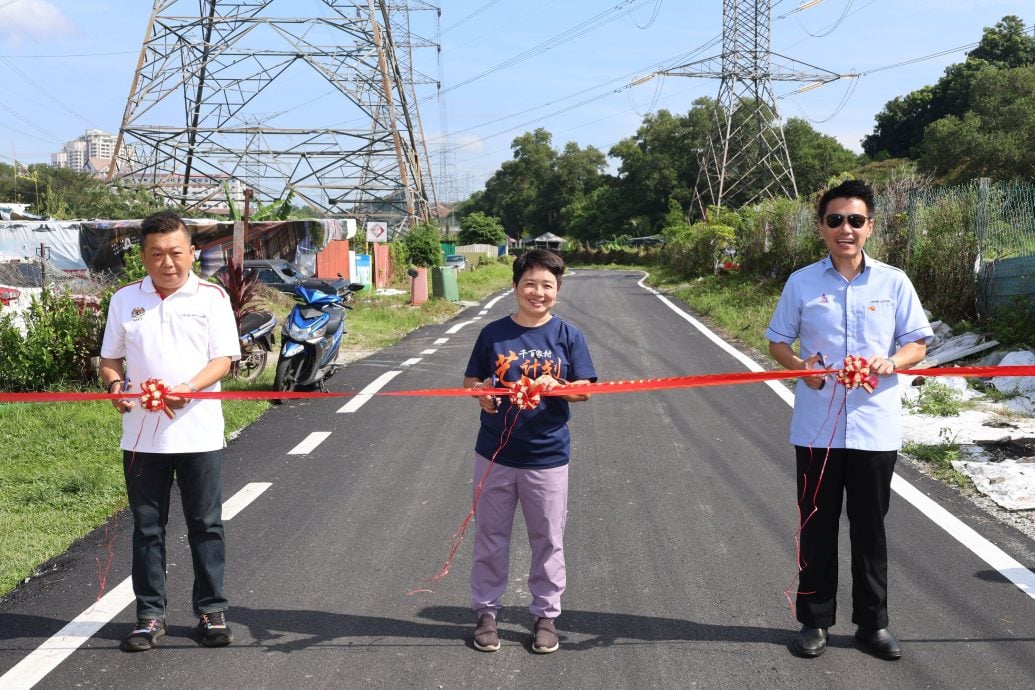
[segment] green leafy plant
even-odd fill
[[[82,385],[93,381],[95,377],[91,361],[98,353],[103,319],[99,311],[81,306],[70,293],[53,293],[48,287],[37,297],[23,314],[24,334],[10,314],[0,315],[0,388],[15,391],[32,391],[64,386]]]
[[[912,404],[913,409],[925,415],[944,417],[949,416],[958,416],[962,408],[962,402],[958,394],[950,387],[937,381],[927,380],[921,390],[916,402]]]
[[[438,227],[430,223],[422,223],[414,226],[403,238],[403,242],[406,247],[410,263],[420,267],[432,267],[441,265],[443,260],[440,244],[440,235]]]

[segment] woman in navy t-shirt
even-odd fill
[[[518,502],[522,507],[532,554],[528,585],[533,600],[528,609],[534,618],[532,649],[539,653],[553,652],[560,646],[553,619],[561,612],[560,601],[566,582],[563,542],[566,514],[570,447],[568,427],[569,403],[589,399],[589,394],[570,394],[561,396],[543,396],[534,410],[517,409],[508,398],[488,396],[477,398],[481,407],[481,424],[475,448],[474,484],[477,488],[485,477],[475,507],[476,530],[472,559],[472,607],[478,616],[473,645],[481,651],[497,651],[500,645],[496,621],[508,578],[510,535]],[[514,314],[486,325],[479,335],[466,368],[464,382],[466,388],[512,387],[526,376],[544,392],[561,385],[579,385],[596,381],[596,373],[583,335],[575,326],[551,314],[565,268],[560,257],[546,250],[534,250],[521,255],[514,263],[514,286],[518,307]],[[491,459],[496,465],[488,472]]]

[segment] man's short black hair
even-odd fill
[[[535,249],[526,252],[517,257],[513,265],[513,283],[516,285],[527,271],[539,268],[547,270],[556,277],[558,287],[560,287],[562,277],[565,271],[565,265],[560,256],[548,250],[542,249]]]
[[[193,236],[181,217],[173,211],[166,210],[154,213],[143,219],[141,223],[140,238],[141,247],[143,247],[147,236],[155,234],[166,234],[178,231],[185,232],[189,238],[192,245],[193,243]]]
[[[864,202],[869,216],[873,216],[875,211],[875,196],[872,187],[862,180],[855,179],[844,182],[826,191],[821,197],[818,204],[818,217],[821,221],[826,214],[827,206],[831,200],[839,198],[858,198]]]

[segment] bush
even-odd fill
[[[29,308],[23,315],[25,331],[23,335],[11,314],[0,315],[0,389],[18,392],[36,391],[61,386],[92,384],[96,379],[91,359],[99,354],[99,347],[104,321],[100,312],[89,308],[81,308],[69,293],[53,293],[45,287],[39,298],[33,300]]]
[[[938,315],[944,321],[951,322],[974,317],[976,309],[976,282],[973,268],[977,254],[977,245],[970,206],[965,199],[945,197],[918,213],[921,230],[916,234],[911,255],[905,269],[916,289],[925,308]]]
[[[440,242],[440,234],[437,226],[429,223],[423,223],[413,226],[408,233],[402,238],[407,251],[409,262],[419,267],[432,267],[441,265],[443,260]]]
[[[665,251],[672,268],[684,276],[693,277],[716,274],[724,254],[724,250],[734,246],[736,234],[734,228],[728,225],[709,223],[697,223],[691,226],[665,228],[664,232],[666,240]]]

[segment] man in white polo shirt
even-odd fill
[[[150,650],[165,633],[166,597],[166,561],[165,532],[173,478],[179,486],[194,568],[193,607],[200,619],[197,632],[205,646],[226,646],[234,639],[225,619],[228,604],[223,587],[225,555],[224,533],[221,518],[221,471],[224,425],[220,400],[188,400],[175,393],[221,390],[219,383],[240,353],[237,328],[228,297],[221,287],[201,280],[193,273],[194,248],[189,230],[177,214],[164,210],[141,221],[142,258],[148,277],[119,289],[111,298],[102,346],[100,374],[109,392],[134,391],[148,378],[162,379],[170,388],[167,404],[176,416],[146,412],[134,400],[117,400],[112,403],[123,416],[121,444],[129,503],[134,517],[132,579],[136,600],[137,624],[121,643],[124,651]]]
[[[795,613],[803,626],[791,646],[802,657],[818,657],[827,647],[827,629],[835,623],[838,570],[838,526],[844,495],[850,524],[853,621],[858,627],[855,636],[866,649],[882,659],[900,659],[902,646],[888,629],[887,590],[887,550],[884,520],[889,507],[892,475],[902,441],[901,402],[895,370],[907,368],[925,358],[925,339],[934,335],[914,288],[904,273],[867,255],[862,249],[874,226],[874,191],[862,181],[850,180],[823,193],[818,206],[819,230],[830,255],[790,275],[766,332],[771,355],[786,369],[837,368],[848,354],[867,358],[871,372],[882,378],[871,394],[862,388],[847,390],[822,375],[802,376],[797,383],[790,438],[796,449],[800,526],[799,583]],[[800,356],[791,346],[798,339]]]

